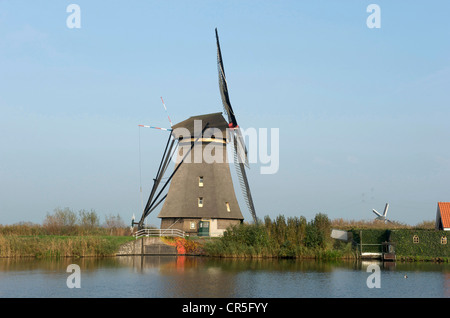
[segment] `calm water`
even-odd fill
[[[298,298],[371,297],[446,298],[450,297],[450,264],[440,264],[426,263],[422,264],[408,263],[385,264],[374,262],[327,262],[284,260],[228,260],[197,257],[175,257],[146,256],[144,257],[121,257],[101,259],[92,258],[78,259],[48,260],[23,259],[19,260],[0,259],[0,297],[5,298],[17,297],[40,298],[78,297],[103,298],[117,297],[176,298],[218,297],[225,298],[234,297],[243,298]],[[80,288],[67,288],[67,279],[71,273],[66,271],[69,264],[76,264],[80,266]],[[368,288],[367,281],[372,272],[367,272],[368,264],[378,264],[381,270],[379,276],[380,288]]]

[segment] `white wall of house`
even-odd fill
[[[225,229],[218,229],[218,220],[216,219],[211,219],[210,222],[210,236],[213,237],[218,237],[223,236]]]
[[[436,219],[435,228],[437,230],[439,230],[442,223],[441,217],[441,213],[439,207],[438,207],[436,215]],[[441,228],[445,231],[450,231],[450,228],[449,228],[443,227],[445,228]]]

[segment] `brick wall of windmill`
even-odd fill
[[[161,223],[161,229],[166,229],[168,228],[181,230],[185,232],[189,235],[198,235],[199,223],[201,221],[212,221],[211,219],[189,218],[177,219],[179,218],[162,218]],[[240,224],[241,222],[240,220],[230,219],[217,219],[217,230],[225,230],[230,227],[236,225]]]

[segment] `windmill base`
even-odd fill
[[[201,236],[218,237],[223,236],[224,231],[228,228],[235,225],[242,223],[242,221],[234,219],[195,218],[161,218],[161,229],[178,229],[185,232],[188,236]]]

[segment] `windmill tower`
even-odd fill
[[[146,217],[164,200],[164,203],[158,216],[161,220],[161,229],[179,229],[193,235],[220,236],[230,226],[243,222],[243,217],[234,190],[227,153],[227,145],[231,145],[234,150],[234,161],[240,185],[246,202],[254,221],[257,222],[255,210],[245,170],[248,166],[247,151],[243,138],[230,102],[218,36],[216,28],[217,60],[220,92],[224,110],[227,116],[228,121],[219,113],[213,113],[191,117],[171,127],[168,141],[146,206],[139,222],[132,224],[138,224],[138,229],[142,228]],[[164,184],[162,179],[175,152],[177,158],[174,170]],[[170,181],[170,186],[167,195],[160,197]],[[163,188],[158,191],[160,184]]]

